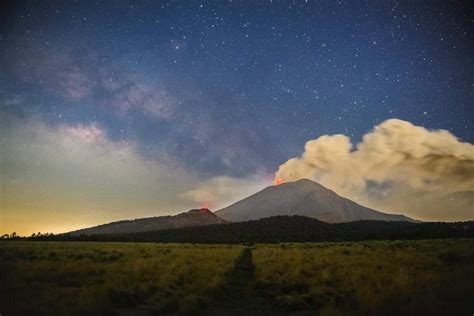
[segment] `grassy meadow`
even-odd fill
[[[445,239],[443,240],[339,242],[324,243],[260,244],[251,246],[140,243],[48,242],[9,241],[0,243],[0,314],[5,315],[72,315],[87,314],[119,315],[136,314],[144,315],[163,314],[284,314],[291,313],[307,315],[472,315],[474,308],[474,239]]]
[[[1,242],[0,246],[1,290],[0,307],[1,315],[19,314],[30,315],[34,314],[65,315],[115,314],[131,312],[160,313],[192,312],[205,304],[213,289],[218,288],[224,280],[224,274],[231,269],[242,248],[238,246],[227,246],[136,243],[92,243],[70,242]]]
[[[255,275],[257,286],[265,290],[281,306],[288,310],[318,310],[321,315],[345,315],[352,314],[375,315],[471,315],[474,311],[474,239],[457,240],[448,239],[444,240],[399,241],[381,241],[338,243],[321,243],[269,245],[259,245],[253,252],[253,260],[256,267]]]

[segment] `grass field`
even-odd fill
[[[27,242],[0,242],[0,314],[5,315],[56,314],[60,315],[99,314],[121,315],[128,314],[283,314],[287,313],[333,315],[362,314],[367,315],[473,315],[474,305],[474,239],[447,239],[419,241],[382,241],[339,243],[306,243],[242,246],[134,243]]]
[[[285,310],[317,310],[323,315],[343,315],[354,314],[377,315],[471,315],[474,311],[474,240],[386,241],[356,242],[350,243],[327,243],[266,245],[258,246],[253,252],[253,259],[256,266],[256,278],[257,286],[267,291]]]
[[[213,294],[212,290],[222,285],[225,272],[231,269],[242,248],[238,246],[219,246],[136,243],[23,242],[1,242],[0,246],[1,284],[1,292],[7,294],[1,296],[2,315],[17,314],[33,315],[42,314],[83,315],[124,313],[128,311],[139,311],[155,313],[190,312],[202,307]]]

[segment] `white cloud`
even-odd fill
[[[353,151],[350,139],[344,135],[324,136],[307,142],[302,156],[290,159],[279,167],[275,177],[288,181],[304,178],[313,179],[342,195],[367,205],[387,211],[398,212],[417,218],[429,220],[465,220],[474,218],[474,189],[474,145],[461,142],[452,134],[444,130],[431,131],[402,120],[390,119],[375,127],[373,131],[365,135],[362,142]]]

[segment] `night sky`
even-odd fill
[[[395,118],[429,130],[446,130],[465,143],[474,143],[474,35],[473,12],[466,2],[444,1],[376,1],[363,3],[339,1],[245,1],[186,2],[182,1],[117,2],[67,1],[12,1],[2,5],[0,37],[0,106],[2,141],[2,205],[1,232],[61,231],[117,219],[177,213],[204,202],[214,209],[271,183],[279,166],[290,158],[301,156],[306,142],[324,135],[344,134],[356,145],[376,126],[389,119]],[[454,216],[421,214],[419,219],[469,219],[474,212],[472,208]],[[472,200],[474,185],[470,182],[454,194]],[[472,147],[467,149],[467,174],[473,170]],[[386,211],[404,212],[402,207],[386,207]]]

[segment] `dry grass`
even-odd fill
[[[474,310],[474,239],[418,241],[380,241],[341,243],[262,244],[252,247],[252,252],[242,252],[244,246],[135,243],[25,242],[0,242],[0,313],[5,315],[30,314],[66,315],[117,314],[185,314],[209,311],[236,311],[246,314],[250,311],[259,314],[271,311],[275,314],[293,312],[312,315],[411,315],[471,315]],[[234,293],[245,293],[245,298],[235,297]],[[244,266],[237,258],[248,259]]]
[[[94,313],[111,314],[126,310],[141,310],[145,312],[186,312],[205,304],[214,289],[222,285],[225,272],[231,269],[235,259],[241,251],[241,246],[186,245],[134,243],[19,242],[0,242],[0,265],[5,277],[2,281],[2,293],[8,293],[2,300],[2,306],[7,306],[8,310],[15,314],[89,314]]]
[[[336,315],[359,314],[371,315],[404,314],[453,314],[474,311],[474,304],[471,299],[474,295],[474,240],[429,240],[425,241],[375,241],[371,242],[258,245],[252,253],[256,267],[256,277],[259,287],[266,288],[281,306],[287,310],[316,311],[323,315]]]

